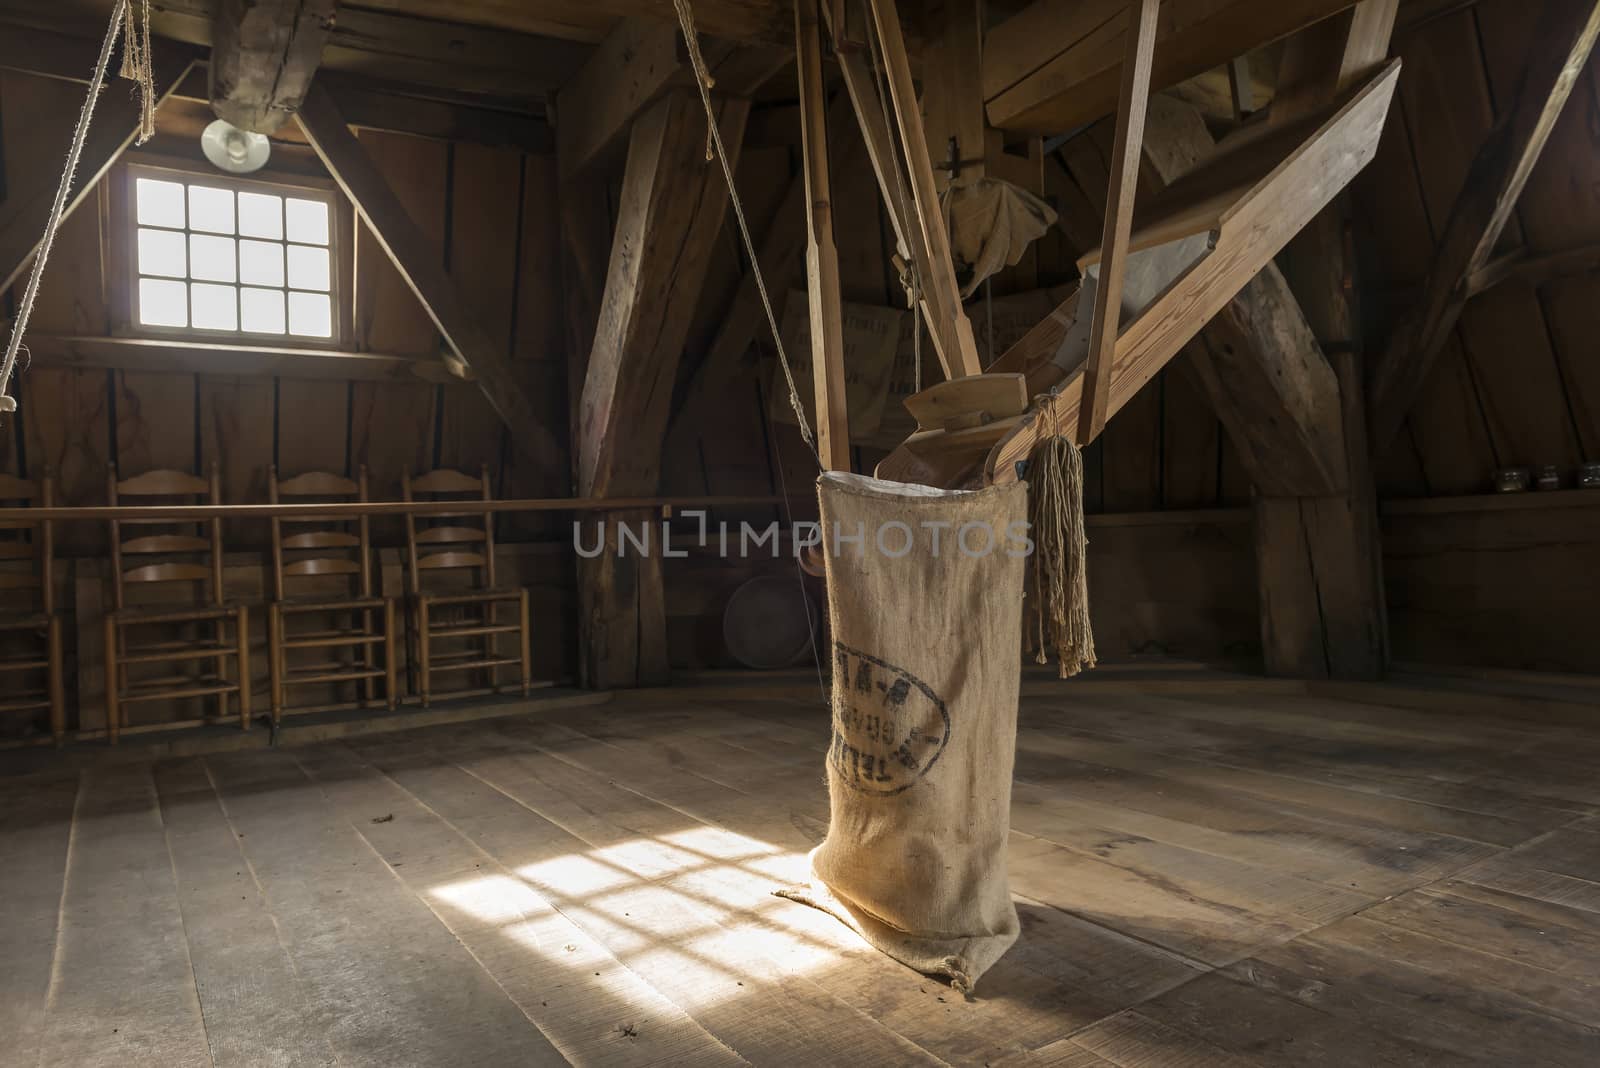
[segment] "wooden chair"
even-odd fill
[[[527,696],[531,686],[529,599],[526,589],[497,586],[492,513],[470,510],[470,502],[492,499],[486,464],[477,479],[455,470],[436,470],[413,479],[408,470],[402,477],[403,500],[414,503],[421,494],[437,500],[462,500],[463,511],[425,517],[406,513],[411,629],[415,654],[411,659],[422,704],[429,705],[434,674],[444,672],[484,671],[492,691],[499,693],[498,668],[519,664],[522,695]],[[517,656],[501,657],[496,644],[502,634],[517,634],[519,647]],[[500,624],[495,610],[504,601],[517,604],[518,622]],[[435,640],[468,639],[466,650],[435,651]],[[443,592],[427,588],[430,583],[440,584],[453,576],[456,587]]]
[[[105,619],[107,725],[112,743],[117,742],[124,724],[124,707],[130,703],[216,696],[218,717],[227,715],[228,695],[236,695],[239,724],[244,730],[250,727],[249,629],[247,608],[224,599],[222,519],[179,522],[157,518],[116,518],[110,521],[113,604]],[[158,470],[118,481],[115,470],[110,474],[108,501],[113,507],[156,504],[220,504],[221,500],[219,473],[214,464],[207,480],[172,470]],[[130,605],[129,592],[167,583],[188,585],[193,595],[184,602]],[[176,674],[130,682],[128,668],[137,665],[179,665],[211,660],[210,674]],[[135,642],[132,631],[168,630],[192,624],[210,632],[208,637],[181,636]],[[124,540],[123,527],[167,528]],[[130,556],[145,562],[124,571],[124,558]],[[234,679],[226,677],[227,660],[235,660]]]
[[[375,680],[384,678],[387,709],[394,711],[397,701],[394,599],[373,594],[369,521],[365,515],[352,518],[340,515],[339,504],[368,501],[367,473],[363,466],[355,482],[331,473],[313,472],[280,481],[275,466],[268,469],[269,498],[274,505],[288,498],[327,505],[327,512],[315,516],[271,519],[274,585],[268,625],[271,684],[271,717],[274,728],[281,724],[285,691],[292,686],[361,682],[363,705],[375,700]],[[354,650],[356,663],[337,661],[290,669],[291,650]],[[312,614],[336,619],[348,612],[352,618],[349,625],[291,632],[286,623],[290,616]],[[284,534],[284,525],[297,526],[312,524],[316,528]],[[382,644],[384,665],[375,666],[373,649]],[[331,582],[344,581],[343,592],[327,593]],[[291,597],[291,582],[303,592]],[[373,629],[375,612],[382,628]]]
[[[0,713],[33,714],[48,708],[51,732],[58,746],[65,738],[65,725],[63,620],[56,613],[52,578],[54,553],[52,521],[21,521],[0,522],[0,561],[30,561],[30,569],[24,573],[16,563],[0,570],[0,634],[7,635],[8,654],[0,658],[0,679],[4,679]],[[0,473],[0,501],[9,506],[50,507],[56,502],[53,474],[47,469],[38,484]],[[11,683],[15,674],[43,674],[43,686]],[[16,635],[15,646],[26,651],[12,651],[10,635]]]

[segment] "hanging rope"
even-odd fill
[[[143,0],[144,20],[142,43],[134,31],[132,0],[119,0],[112,14],[76,125],[74,134],[24,293],[16,314],[0,371],[0,412],[16,411],[16,403],[8,389],[39,288],[40,282],[60,225],[87,135],[94,107],[110,64],[110,57],[120,32],[126,28],[127,40],[124,51],[122,74],[139,82],[142,98],[140,143],[154,131],[154,102],[153,77],[150,59],[148,0]]]
[[[722,142],[717,116],[710,97],[710,89],[715,83],[700,51],[692,13],[688,0],[674,0],[674,4],[708,122],[707,162],[715,155],[720,163],[729,192],[730,199],[776,349],[789,397],[802,437],[817,463],[819,471],[824,469],[796,384],[777,322],[776,317],[725,148]]]
[[[1061,433],[1059,421],[1031,459],[1029,474],[1031,523],[1035,544],[1033,560],[1038,645],[1036,663],[1046,664],[1052,652],[1058,661],[1060,678],[1070,677],[1097,664],[1089,611],[1086,552],[1088,547],[1083,509],[1083,463],[1080,449]]]

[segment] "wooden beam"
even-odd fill
[[[1274,124],[1292,122],[1322,107],[1339,93],[1371,73],[1386,59],[1400,0],[1365,0],[1291,36],[1285,43],[1276,90],[1267,119]]]
[[[1139,162],[1149,95],[1149,83],[1157,17],[1161,0],[1129,0],[1133,23],[1127,39],[1128,52],[1122,66],[1122,79],[1111,162],[1111,178],[1101,244],[1102,252],[1092,317],[1077,431],[1077,444],[1086,446],[1104,430],[1110,383],[1110,365],[1121,323],[1121,299],[1139,170]]]
[[[705,115],[697,92],[679,87],[650,105],[632,124],[604,294],[585,377],[577,423],[578,483],[584,496],[634,495],[639,486],[655,492],[676,369],[729,197],[720,167],[705,160]],[[603,688],[661,683],[668,675],[660,554],[617,553],[618,524],[609,524],[609,551],[579,564],[581,675],[587,686]],[[726,98],[719,103],[718,121],[724,146],[737,154],[748,112],[748,101]],[[630,518],[636,523],[654,523],[656,516],[641,514]]]
[[[555,102],[559,180],[570,182],[624,141],[630,122],[649,104],[673,87],[693,87],[693,76],[677,22],[635,16],[624,20],[603,40],[571,82],[560,89]],[[781,68],[792,54],[786,49],[771,46],[733,47],[727,42],[701,39],[702,54],[711,71],[719,94],[746,98]]]
[[[895,0],[868,0],[882,52],[882,58],[910,185],[915,227],[920,230],[929,261],[919,266],[924,284],[937,294],[944,314],[951,317],[950,341],[953,349],[939,352],[947,378],[982,373],[971,325],[961,305],[947,231],[934,184],[930,156]]]
[[[464,302],[417,223],[410,217],[389,182],[350,129],[328,90],[313,82],[296,116],[307,138],[340,190],[347,196],[459,360],[473,372],[481,389],[509,430],[512,443],[531,460],[539,464],[560,453],[560,447],[522,387],[505,346],[489,337]]]
[[[300,379],[422,381],[467,386],[441,360],[389,354],[257,345],[235,345],[177,340],[96,336],[44,335],[30,332],[26,341],[34,366],[82,369],[109,368]]]
[[[1541,255],[1530,255],[1524,248],[1491,260],[1467,279],[1467,292],[1469,299],[1505,281],[1515,279],[1535,288],[1558,279],[1600,272],[1600,243],[1592,243]]]
[[[1472,277],[1485,267],[1566,101],[1583,70],[1600,32],[1600,3],[1595,0],[1545,0],[1520,88],[1512,108],[1493,128],[1474,159],[1441,238],[1420,302],[1397,326],[1372,373],[1370,408],[1373,455],[1381,456],[1396,435],[1469,298]]]
[[[1037,0],[992,29],[985,43],[983,88],[990,125],[1004,129],[1056,136],[1114,111],[1130,20],[1125,0]],[[1262,45],[1302,29],[1352,5],[1353,0],[1170,0],[1162,6],[1150,86],[1158,90],[1204,73]]]
[[[1400,70],[1396,60],[1363,87],[1298,148],[1220,214],[1213,246],[1121,332],[1112,368],[1108,417],[1134,396],[1254,275],[1372,159]],[[1047,427],[1075,435],[1083,382],[1080,371],[1064,380],[1056,394],[1012,428],[1008,437],[992,450],[985,467],[987,481],[1011,481],[1017,477],[1016,464],[1030,455]]]
[[[51,160],[48,165],[9,168],[7,197],[0,205],[0,290],[8,290],[23,272],[37,251],[55,196],[59,175],[59,160]],[[64,217],[74,211],[140,131],[140,109],[135,94],[108,90],[97,103],[64,212]],[[183,77],[194,58],[189,49],[178,47],[156,49],[154,73],[159,106]],[[64,151],[69,135],[64,134],[61,144]]]
[[[851,460],[844,358],[842,309],[838,257],[834,236],[822,59],[820,17],[817,0],[795,0],[795,31],[807,227],[806,266],[818,454],[826,471],[851,471]]]
[[[330,37],[338,0],[214,0],[209,71],[211,106],[218,116],[243,130],[270,135],[297,110],[321,61],[324,47]]]

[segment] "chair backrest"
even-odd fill
[[[275,598],[285,600],[290,579],[336,575],[355,576],[357,591],[361,597],[371,596],[370,547],[369,519],[365,516],[349,517],[340,515],[339,504],[368,501],[367,471],[362,466],[355,481],[327,472],[311,472],[280,481],[276,465],[267,471],[270,503],[327,504],[328,512],[306,517],[271,518]]]
[[[35,611],[35,605],[22,605],[10,591],[37,590],[36,609],[48,615],[54,612],[54,588],[51,579],[54,558],[53,523],[48,520],[14,520],[0,522],[0,591],[6,591],[0,602],[8,614],[24,615]],[[0,472],[0,503],[8,507],[52,507],[55,503],[54,472],[47,468],[38,483]],[[29,570],[13,569],[5,562],[30,560]]]
[[[460,500],[463,509],[440,515],[420,516],[407,511],[406,524],[410,586],[412,593],[422,593],[423,575],[445,571],[471,569],[476,572],[479,588],[493,588],[495,584],[493,517],[489,511],[472,511],[469,506],[472,501],[492,500],[487,465],[483,465],[477,479],[456,470],[440,469],[413,478],[408,470],[402,476],[403,501],[411,502],[421,500]]]
[[[148,583],[180,582],[201,583],[201,594],[194,603],[220,605],[224,601],[222,523],[220,516],[207,520],[176,521],[157,518],[115,518],[110,521],[114,606],[123,609],[127,586]],[[109,475],[108,500],[111,506],[140,505],[221,504],[220,477],[216,465],[212,465],[207,480],[173,469],[151,471],[119,481],[115,469]],[[124,540],[124,527],[133,527],[142,532]],[[135,557],[139,564],[124,570],[124,557]]]

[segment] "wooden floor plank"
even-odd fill
[[[671,840],[696,828],[692,820],[616,788],[601,801],[524,771],[528,756],[454,750],[464,767],[443,766],[422,750],[364,741],[353,747],[411,793],[449,819],[480,848],[552,901],[562,912],[609,947],[634,972],[668,996],[727,1046],[755,1064],[777,1064],[847,1055],[884,1063],[934,1062],[928,1053],[835,1000],[781,959],[796,942],[785,930],[734,911],[698,890],[676,884],[688,870],[708,862],[699,852]],[[552,823],[577,840],[553,852],[546,844]],[[761,903],[766,911],[789,906],[767,893]]]
[[[157,764],[154,774],[177,887],[177,895],[213,1061],[220,1068],[332,1065],[337,1061],[278,932],[204,768],[196,759]]]
[[[746,1063],[640,978],[529,884],[471,843],[449,820],[343,746],[328,743],[292,754],[402,882],[419,897],[571,1063],[628,1066],[688,1064],[716,1066]],[[550,824],[542,841],[553,856],[583,849],[581,844]],[[451,800],[472,807],[486,791],[482,785],[463,775],[455,777],[461,790]],[[372,811],[388,817],[373,822]]]
[[[4,1035],[4,1056],[26,1065],[37,1064],[55,952],[74,811],[79,791],[78,774],[35,775],[0,784],[0,963],[0,1035]]]
[[[1109,1063],[1128,1068],[1242,1068],[1247,1062],[1198,1038],[1162,1024],[1136,1010],[1129,1010],[1106,1019],[1072,1037],[1070,1042],[1078,1048],[1092,1051]]]
[[[419,900],[403,887],[285,753],[268,751],[209,757],[205,761],[274,921],[340,1063],[352,1065],[418,1064],[478,1068],[488,1064],[566,1064],[556,1050]]]
[[[67,1068],[153,1064],[169,1068],[212,1065],[156,794],[148,764],[97,767],[85,773],[75,816],[71,854],[62,906],[62,922],[39,1065]]]

